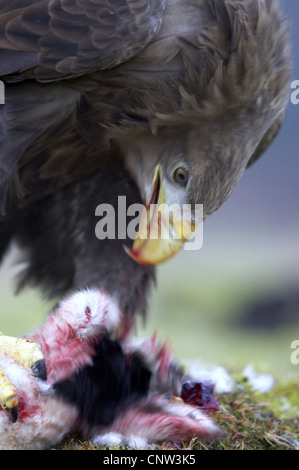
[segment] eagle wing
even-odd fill
[[[5,105],[0,106],[0,206],[2,213],[17,206],[21,199],[33,201],[39,199],[81,176],[95,171],[95,161],[99,162],[97,155],[98,149],[92,149],[80,134],[80,124],[76,123],[78,107],[82,107],[82,92],[64,87],[66,81],[75,77],[85,77],[93,72],[112,68],[128,60],[142,50],[159,30],[166,0],[13,0],[9,3],[5,0],[0,0],[0,76],[5,84]],[[20,169],[23,174],[20,182]]]

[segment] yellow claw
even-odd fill
[[[43,360],[43,356],[39,345],[35,343],[28,340],[6,336],[0,333],[0,356],[7,354],[14,358],[19,364],[25,367],[31,368],[36,363]]]
[[[2,368],[0,366],[0,404],[2,408],[13,408],[17,406],[18,404],[18,397],[17,392],[15,388],[10,382],[5,375],[5,374]]]
[[[12,423],[15,423],[18,419],[19,412],[18,405],[19,401],[17,392],[15,388],[7,378],[2,368],[0,366],[0,406],[5,410],[9,411],[9,418]]]

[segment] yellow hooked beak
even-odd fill
[[[139,224],[139,231],[131,249],[124,247],[127,254],[137,262],[143,265],[155,265],[163,262],[171,258],[182,249],[184,242],[192,236],[196,227],[191,221],[191,216],[188,221],[183,219],[180,207],[167,206],[165,190],[162,183],[162,166],[158,165],[155,172],[150,200],[144,207]]]

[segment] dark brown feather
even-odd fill
[[[24,4],[23,0],[12,2],[9,7],[5,1],[0,1],[0,29],[2,33],[0,37],[0,75],[14,74],[24,71],[18,78],[29,77],[46,80],[75,76],[95,70],[99,70],[114,66],[129,59],[145,47],[157,32],[160,26],[165,0],[125,0],[117,2],[106,0],[80,0],[68,2],[61,0],[33,0]],[[13,51],[13,61],[9,60],[9,55]]]
[[[11,2],[0,0],[0,73],[5,84],[6,102],[0,109],[0,200],[8,215],[0,221],[0,244],[2,253],[16,232],[23,231],[15,223],[16,214],[27,213],[27,227],[34,223],[34,210],[53,205],[52,217],[65,217],[71,207],[73,214],[80,212],[81,224],[63,235],[63,246],[77,246],[68,257],[55,238],[61,236],[54,229],[48,238],[42,234],[50,229],[46,218],[40,217],[40,226],[36,231],[40,249],[45,239],[53,251],[44,255],[44,263],[38,264],[38,253],[34,252],[30,273],[35,282],[43,277],[53,293],[60,266],[72,264],[70,279],[76,288],[94,281],[104,283],[105,274],[101,270],[96,277],[97,261],[102,255],[94,245],[95,256],[90,249],[87,267],[77,251],[83,250],[94,232],[89,204],[105,202],[108,192],[112,198],[124,193],[130,181],[139,189],[139,201],[146,197],[146,188],[150,186],[156,165],[161,164],[173,198],[180,203],[203,203],[205,216],[218,209],[231,193],[248,165],[258,158],[274,138],[281,124],[288,99],[291,71],[287,25],[276,0],[15,0]],[[97,188],[108,165],[122,169],[125,184],[106,187]],[[184,193],[175,185],[171,177],[173,168],[183,162],[189,169],[192,177]],[[123,281],[126,274],[115,265],[113,289]],[[79,193],[82,199],[74,198],[78,207],[74,207],[70,198]],[[56,267],[50,268],[52,259],[59,260]],[[87,187],[89,196],[84,198],[82,189]],[[83,216],[89,212],[88,221]]]

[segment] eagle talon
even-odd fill
[[[43,359],[40,359],[32,365],[31,370],[32,368],[33,375],[41,380],[46,381],[47,379],[47,374],[45,362]]]
[[[19,415],[19,409],[17,405],[16,407],[10,408],[9,409],[9,418],[11,422],[12,423],[13,423],[17,422]]]
[[[0,407],[9,413],[9,418],[12,423],[14,423],[17,421],[19,413],[18,410],[18,405],[19,401],[18,396],[16,389],[6,376],[4,371],[0,366]]]

